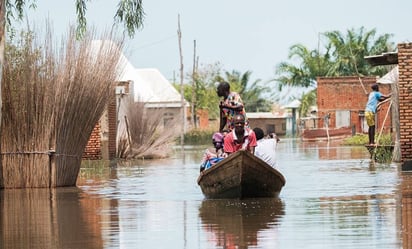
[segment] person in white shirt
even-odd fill
[[[255,156],[256,156],[264,161],[268,164],[273,167],[276,167],[276,152],[277,140],[272,138],[264,138],[264,133],[262,129],[257,127],[253,129],[255,133],[257,141],[257,145],[255,148]]]

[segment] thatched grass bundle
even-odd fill
[[[173,144],[180,133],[176,128],[181,119],[179,116],[167,121],[167,124],[162,123],[165,121],[164,116],[165,112],[165,108],[145,108],[145,103],[141,101],[136,102],[130,97],[125,100],[126,110],[124,117],[118,117],[120,122],[124,123],[124,129],[119,129],[118,150],[117,157],[126,159],[149,158],[161,158],[169,155]]]
[[[3,99],[1,139],[1,150],[0,187],[10,188],[74,186],[80,167],[82,155],[93,128],[101,116],[113,91],[119,67],[118,63],[123,45],[121,41],[114,42],[112,33],[104,34],[102,40],[96,41],[96,35],[92,32],[88,33],[81,41],[76,40],[75,31],[71,28],[67,39],[63,40],[59,49],[55,49],[51,36],[51,31],[47,31],[47,38],[38,40],[30,34],[23,36],[19,43],[9,46],[6,50],[6,62],[4,66],[2,90]]]

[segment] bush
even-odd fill
[[[343,140],[343,144],[346,145],[363,145],[368,144],[369,140],[368,139],[368,135],[366,134],[357,134],[354,136],[350,137]],[[391,134],[382,134],[380,137],[377,134],[375,137],[375,142],[376,140],[379,145],[391,145],[393,144]],[[379,141],[378,138],[378,136],[379,137]]]
[[[186,144],[199,145],[206,144],[210,144],[212,140],[212,136],[215,131],[211,130],[207,130],[193,129],[185,134],[184,137],[184,143]]]

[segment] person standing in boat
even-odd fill
[[[374,83],[371,87],[373,91],[369,93],[368,99],[365,110],[365,116],[368,127],[368,131],[369,145],[375,145],[375,115],[380,105],[384,103],[383,101],[389,98],[390,98],[391,94],[387,95],[383,95],[383,94],[379,92],[379,85]]]
[[[265,138],[264,133],[262,129],[256,126],[253,130],[256,136],[257,141],[257,145],[255,148],[255,156],[256,156],[264,161],[271,166],[275,168],[276,166],[276,153],[277,139],[272,137]]]
[[[230,91],[230,84],[224,81],[217,84],[217,95],[222,98],[219,104],[220,114],[220,120],[219,131],[222,132],[225,127],[229,130],[232,130],[234,127],[233,119],[236,114],[241,114],[245,116],[245,124],[248,128],[248,121],[246,117],[246,114],[243,102],[240,96],[237,92]]]
[[[247,150],[253,154],[254,154],[255,148],[257,144],[256,136],[253,130],[245,126],[246,122],[245,120],[245,116],[241,114],[236,114],[233,119],[234,129],[228,133],[224,140],[224,152],[228,155],[237,151],[242,150]]]

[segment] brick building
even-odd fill
[[[324,127],[325,119],[321,118],[329,114],[329,129],[338,128],[349,127],[348,132],[363,133],[367,132],[368,127],[367,127],[364,115],[364,111],[372,84],[376,83],[377,79],[376,77],[363,77],[348,76],[344,77],[321,77],[317,78],[317,103],[318,111],[317,116],[319,117],[317,127]],[[389,105],[385,103],[376,115],[377,119],[377,131],[380,131],[382,124],[384,132],[389,132],[391,127],[391,115],[387,115]],[[390,91],[390,85],[380,85],[380,92],[387,95]]]
[[[182,101],[181,96],[168,80],[156,69],[136,69],[128,63],[124,74],[116,84],[108,106],[98,123],[93,130],[83,155],[83,159],[96,160],[102,159],[107,160],[115,159],[118,146],[119,136],[125,133],[126,126],[125,121],[122,117],[126,116],[127,110],[126,97],[130,96],[133,101],[144,103],[144,108],[148,110],[155,109],[163,112],[162,115],[161,129],[167,128],[167,124],[173,120],[181,121],[182,112]],[[178,122],[174,129],[178,131],[187,124],[183,122]],[[188,106],[186,102],[184,109]]]

